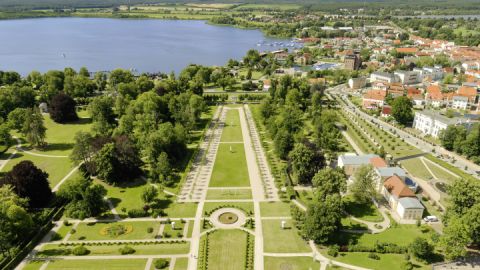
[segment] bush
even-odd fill
[[[72,249],[72,254],[76,256],[83,256],[88,254],[89,252],[89,250],[82,245],[78,246],[76,246],[76,247]]]
[[[135,253],[135,249],[132,248],[128,246],[123,246],[125,247],[120,248],[119,251],[122,255],[126,255]]]
[[[368,254],[368,258],[376,260],[378,260],[381,258],[375,253],[372,252]]]
[[[71,97],[63,93],[60,93],[54,96],[50,102],[49,110],[50,116],[52,120],[58,123],[62,123],[79,120],[77,114],[75,110],[76,103]]]
[[[413,268],[413,264],[409,261],[407,261],[403,263],[401,269],[404,270],[412,270]]]
[[[154,262],[155,269],[166,269],[169,265],[169,264],[168,260],[164,259],[158,259],[154,261]]]
[[[142,209],[138,208],[140,209],[132,209],[128,211],[128,216],[131,218],[141,217],[145,217],[148,216],[148,213]]]
[[[328,255],[333,257],[337,257],[339,250],[339,246],[337,245],[333,245],[329,247],[328,251]]]
[[[153,228],[152,227],[148,227],[147,229],[147,233],[152,233],[153,232]]]

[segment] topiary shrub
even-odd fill
[[[159,259],[156,259],[154,262],[155,269],[161,270],[162,269],[166,269],[169,265],[169,261],[165,259],[161,259],[163,258]]]
[[[82,245],[78,246],[76,246],[76,247],[72,249],[72,254],[76,256],[82,256],[87,255],[90,251]]]
[[[339,246],[337,245],[333,245],[329,247],[328,251],[328,255],[333,257],[337,257],[339,250]]]
[[[125,246],[121,248],[120,247],[119,251],[121,255],[126,255],[135,253],[135,249],[134,249],[129,246]]]

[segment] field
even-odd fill
[[[265,269],[274,270],[280,270],[284,269],[293,270],[320,269],[320,263],[314,261],[309,257],[271,257],[265,256],[264,261]]]
[[[298,233],[296,228],[292,224],[292,220],[286,220],[286,229],[281,229],[281,220],[263,220],[262,222],[264,238],[264,252],[281,253],[289,253],[310,252],[311,250],[306,241],[302,240]]]
[[[243,199],[252,199],[252,194],[250,189],[230,189],[227,188],[223,189],[212,189],[208,190],[207,195],[207,200],[218,199],[228,200]]]
[[[221,138],[221,142],[243,142],[243,138],[240,123],[239,111],[235,109],[234,109],[227,111],[226,119],[225,121],[225,125],[223,129]]]
[[[105,270],[105,260],[59,260],[57,261],[51,261],[48,265],[46,269],[59,270],[82,270],[86,269],[93,270]],[[135,270],[142,269],[145,267],[147,260],[143,259],[119,259],[115,260],[108,260],[108,270]]]
[[[249,180],[245,154],[244,145],[239,143],[234,144],[220,144],[217,154],[210,182],[210,187],[248,187],[250,184]]]
[[[247,240],[245,232],[238,230],[218,230],[208,235],[208,269],[236,270],[241,270],[245,269],[246,252]]]
[[[289,203],[279,202],[262,202],[261,201],[260,206],[261,213],[263,217],[281,217],[290,216],[290,205]]]
[[[376,206],[372,203],[364,204],[356,203],[352,197],[344,197],[343,199],[346,211],[350,214],[355,217],[366,221],[375,222],[381,222],[383,221],[383,217],[379,211],[378,211]]]

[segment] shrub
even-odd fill
[[[368,254],[368,258],[376,260],[378,260],[381,258],[375,253],[372,252]]]
[[[143,217],[148,216],[148,213],[142,209],[138,208],[140,209],[131,209],[128,211],[128,215],[130,218]]]
[[[165,259],[156,259],[154,262],[155,269],[165,269],[169,266],[169,262]]]
[[[328,251],[328,255],[333,257],[337,257],[339,250],[339,246],[337,245],[333,245],[329,247]]]
[[[63,223],[64,226],[70,226],[71,225],[69,221],[68,220],[64,220]]]
[[[89,252],[89,250],[82,245],[78,246],[76,246],[76,247],[72,249],[72,254],[76,256],[83,256],[88,254]]]
[[[121,248],[120,247],[119,251],[122,255],[126,255],[135,253],[135,249],[134,249],[129,246],[125,246]]]
[[[152,227],[148,227],[147,229],[147,233],[152,233],[153,232],[153,228]]]
[[[401,269],[404,270],[412,270],[413,268],[413,264],[409,261],[407,261],[403,263]]]

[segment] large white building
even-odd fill
[[[398,70],[400,71],[395,71],[394,74],[400,81],[402,84],[406,85],[415,84],[419,82],[420,82],[421,77],[419,72],[411,71],[406,71]]]
[[[449,125],[465,125],[468,129],[473,123],[469,119],[465,118],[455,117],[449,118],[437,112],[425,110],[426,111],[416,112],[413,124],[413,127],[421,132],[426,135],[429,135],[436,138],[439,136],[441,130],[445,130]]]
[[[370,76],[370,81],[371,83],[376,82],[382,82],[389,83],[393,83],[398,81],[397,77],[393,74],[385,72],[372,72]]]

